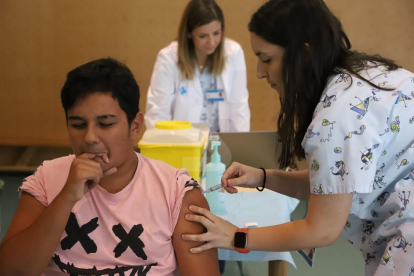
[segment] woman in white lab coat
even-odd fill
[[[191,0],[183,13],[179,29],[178,39],[159,52],[153,71],[150,86],[148,91],[145,118],[146,128],[152,128],[157,121],[173,120],[182,121],[188,121],[194,123],[208,123],[212,132],[245,132],[250,130],[250,111],[248,103],[248,93],[246,85],[246,70],[244,54],[240,45],[236,42],[224,37],[224,19],[220,7],[213,0]]]

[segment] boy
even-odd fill
[[[189,205],[197,203],[208,206],[195,181],[189,177],[185,170],[178,170],[162,162],[145,158],[134,151],[134,142],[143,123],[143,115],[139,111],[139,88],[130,70],[115,60],[109,58],[92,61],[69,72],[61,93],[62,104],[65,111],[70,142],[75,155],[68,156],[44,162],[33,175],[25,179],[20,189],[21,199],[12,223],[0,246],[0,275],[122,275],[173,275],[178,265],[181,275],[219,275],[216,249],[201,255],[190,254],[189,249],[195,245],[181,240],[182,232],[202,233],[205,229],[199,224],[188,222],[184,217]]]

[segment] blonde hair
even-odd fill
[[[182,16],[179,28],[177,42],[178,40],[178,66],[184,79],[192,80],[196,72],[197,60],[193,39],[188,36],[194,29],[200,26],[211,23],[212,21],[217,20],[221,23],[221,40],[214,53],[208,56],[207,61],[205,66],[207,70],[217,76],[221,74],[224,68],[224,18],[221,9],[214,0],[191,0],[187,5]]]

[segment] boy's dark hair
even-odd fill
[[[74,69],[68,73],[66,81],[61,91],[61,100],[67,119],[68,110],[76,105],[80,101],[84,100],[88,96],[94,93],[107,93],[117,100],[121,108],[126,114],[129,124],[132,122],[139,110],[139,102],[140,92],[139,87],[133,75],[128,67],[114,59],[110,58],[104,58],[89,62]]]
[[[334,16],[322,0],[269,0],[258,9],[253,15],[248,26],[249,31],[257,35],[269,43],[283,47],[285,51],[282,61],[282,76],[284,88],[284,97],[281,101],[281,109],[278,119],[278,126],[279,140],[283,146],[279,159],[279,163],[282,168],[292,163],[294,155],[300,159],[305,156],[301,143],[311,122],[314,111],[330,76],[341,73],[347,74],[347,72],[358,78],[362,79],[356,72],[368,67],[367,61],[372,62],[371,67],[375,67],[381,64],[390,70],[396,70],[399,66],[392,61],[377,55],[369,55],[351,50],[351,44],[338,18]],[[368,80],[364,79],[369,82],[372,86],[382,90],[393,90],[379,87]]]

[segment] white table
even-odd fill
[[[227,213],[219,216],[241,228],[245,228],[245,223],[250,222],[255,222],[261,227],[270,226],[285,223],[290,221],[290,216],[298,204],[299,200],[282,195],[266,189],[262,192],[259,192],[255,189],[238,188],[239,192],[236,194],[226,194],[226,207]],[[290,263],[296,267],[290,252],[276,252],[252,251],[248,254],[242,254],[235,251],[223,249],[218,249],[219,260],[244,261],[258,261],[256,262],[267,261],[282,260]],[[276,273],[270,273],[270,266],[269,268],[269,274],[276,275]],[[275,270],[280,268],[272,268]]]

